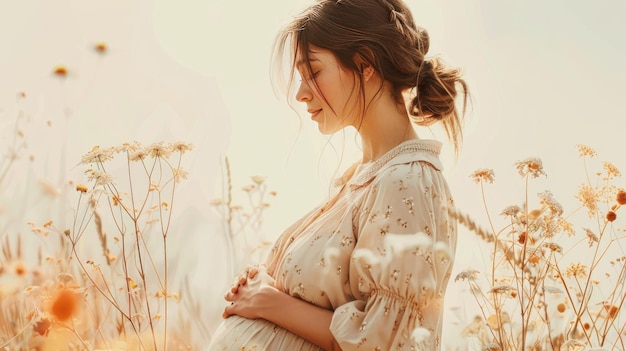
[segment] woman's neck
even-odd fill
[[[403,105],[390,102],[382,98],[369,108],[358,131],[361,137],[363,152],[362,163],[365,163],[374,161],[401,143],[418,137],[411,123],[405,108]]]

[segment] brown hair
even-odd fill
[[[412,15],[402,0],[318,0],[315,4],[309,7],[282,30],[277,37],[274,49],[275,58],[281,63],[287,54],[290,64],[288,90],[292,87],[296,66],[296,56],[299,52],[305,62],[305,67],[311,75],[311,68],[308,62],[308,50],[311,45],[331,51],[343,66],[354,71],[361,71],[354,57],[359,56],[376,70],[382,79],[391,85],[393,95],[399,103],[404,101],[403,92],[409,91],[410,100],[408,110],[414,122],[419,125],[428,125],[441,120],[449,140],[454,144],[455,151],[458,153],[462,139],[461,120],[465,111],[468,95],[467,87],[459,69],[447,66],[438,58],[424,58],[429,49],[429,37],[427,31],[415,25]],[[462,90],[463,110],[459,113],[456,106],[457,88]]]

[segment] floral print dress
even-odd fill
[[[454,204],[438,157],[441,145],[438,141],[415,139],[400,144],[372,163],[352,167],[336,182],[337,194],[325,204],[313,210],[285,231],[276,242],[262,271],[250,283],[269,282],[286,293],[335,312],[329,329],[343,350],[438,350],[440,346],[444,295],[451,271],[456,244],[456,224],[448,215],[447,207]],[[266,320],[230,316],[218,327],[208,350],[257,350],[321,350],[317,346]]]

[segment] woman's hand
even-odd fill
[[[272,295],[280,292],[272,286],[274,280],[263,270],[259,271],[259,267],[250,267],[240,276],[237,279],[229,291],[225,294],[225,299],[232,303],[224,308],[223,319],[235,314],[250,319],[262,318],[262,311],[267,307],[267,303],[271,300]]]
[[[232,285],[231,289],[227,292],[226,296],[230,293],[236,294],[240,286],[246,284],[248,279],[254,279],[257,274],[260,266],[258,265],[254,265],[256,266],[247,266],[244,272],[238,277],[236,279]]]

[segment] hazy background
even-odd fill
[[[191,176],[179,189],[174,232],[176,249],[183,255],[177,261],[176,274],[192,275],[194,288],[207,309],[207,319],[212,326],[219,321],[223,292],[229,280],[222,222],[207,203],[222,195],[223,156],[229,157],[235,191],[250,182],[249,175],[264,175],[269,188],[278,192],[265,215],[264,234],[271,240],[287,225],[325,198],[329,179],[337,168],[359,157],[353,133],[347,132],[328,139],[319,135],[316,127],[304,113],[301,118],[273,93],[269,73],[271,47],[277,30],[309,2],[300,0],[240,1],[218,0],[36,0],[0,1],[0,137],[4,153],[16,138],[16,129],[23,131],[26,145],[0,190],[0,224],[4,232],[24,231],[26,220],[65,219],[69,204],[42,192],[42,182],[63,193],[69,181],[83,176],[77,162],[93,145],[109,146],[135,140],[144,142],[184,140],[196,146],[184,163]],[[431,55],[439,55],[450,64],[463,68],[472,94],[472,105],[467,116],[464,149],[456,162],[447,144],[442,155],[446,174],[460,208],[482,220],[482,204],[479,189],[467,176],[478,167],[494,168],[497,181],[486,193],[496,213],[506,205],[523,201],[523,185],[512,166],[515,161],[531,156],[542,157],[548,178],[537,183],[536,193],[549,187],[567,210],[577,207],[574,195],[585,174],[575,146],[578,142],[596,148],[600,159],[610,161],[626,172],[624,150],[626,78],[626,2],[622,0],[586,1],[408,0],[418,24],[431,32]],[[481,267],[483,254],[475,248],[475,236],[461,230],[456,268]],[[447,316],[445,333],[454,335],[467,318],[459,310]],[[448,303],[451,310],[462,305],[463,285],[451,283]],[[417,130],[421,137],[445,140],[438,128]],[[58,64],[67,67],[68,76],[62,80],[51,73]],[[92,48],[98,42],[105,42],[109,50],[101,55]]]

